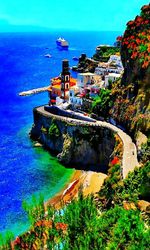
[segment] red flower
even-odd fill
[[[131,26],[134,22],[135,21],[130,21],[126,24],[129,26]]]
[[[60,223],[58,222],[56,226],[56,229],[59,230],[67,230],[68,225],[64,223]]]
[[[112,165],[117,165],[115,164],[119,163],[119,159],[116,155],[113,160],[111,162]]]
[[[122,41],[122,36],[118,36],[116,40],[118,41]]]
[[[136,41],[137,44],[140,44],[141,42],[141,40],[137,38]]]
[[[17,237],[14,242],[14,245],[19,245],[21,242],[19,237]]]

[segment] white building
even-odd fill
[[[103,67],[99,66],[95,68],[95,74],[103,76],[109,73],[113,73],[120,74],[121,73],[123,69],[118,67],[118,68],[107,66],[109,67]]]
[[[80,105],[78,106],[82,105],[82,98],[80,96],[76,96],[74,90],[71,89],[69,92],[69,103],[73,105]]]
[[[116,73],[120,74],[123,70],[123,66],[122,64],[121,57],[116,55],[111,55],[110,58],[107,63],[99,63],[98,67],[95,68],[95,74],[104,76],[105,75],[109,73]]]
[[[58,106],[62,104],[64,100],[58,96],[57,98],[56,96],[56,105]]]
[[[93,84],[95,83],[94,78],[95,74],[88,72],[86,73],[82,73],[78,74],[77,81],[77,87],[78,87],[80,92],[82,92],[81,88],[82,89],[83,89],[88,85]]]
[[[121,77],[121,74],[111,73],[109,73],[109,74],[105,76],[105,87],[108,87],[109,85],[109,80],[113,81],[111,82],[113,83],[115,81],[117,81],[115,80]]]
[[[99,66],[95,68],[95,74],[103,76],[104,75],[107,73],[107,67],[106,67]]]
[[[114,63],[117,67],[122,68],[123,71],[123,65],[122,64],[121,57],[117,55],[111,55],[109,60],[108,63],[111,64],[109,63]]]

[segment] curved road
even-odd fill
[[[91,122],[80,120],[70,118],[62,116],[55,115],[44,110],[44,106],[41,106],[34,109],[41,114],[47,117],[55,118],[55,119],[64,121],[77,125],[86,125],[100,127],[111,129],[112,131],[116,132],[121,139],[123,143],[123,149],[122,168],[122,175],[124,179],[128,174],[131,170],[132,172],[136,166],[140,166],[139,165],[137,158],[137,154],[136,147],[132,140],[130,136],[124,132],[119,128],[109,123],[102,121]]]

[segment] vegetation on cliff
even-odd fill
[[[50,127],[48,132],[50,137],[59,137],[61,134],[59,129],[56,123],[53,121]]]
[[[150,127],[150,91],[149,87],[150,71],[150,14],[150,4],[142,7],[140,16],[137,16],[134,20],[127,23],[127,27],[125,32],[122,38],[121,47],[121,58],[123,63],[124,69],[124,73],[121,81],[116,82],[113,86],[112,91],[112,97],[114,101],[114,104],[110,111],[111,116],[120,123],[124,124],[129,131],[136,135],[139,130],[148,136]]]
[[[111,90],[107,89],[101,89],[99,94],[98,96],[94,98],[94,100],[92,104],[92,109],[90,110],[100,116],[104,116],[105,117],[109,110],[112,106],[113,104],[111,98]]]
[[[135,20],[127,22],[127,28],[122,39],[122,49],[123,55],[124,57],[124,49],[127,53],[126,56],[129,57],[130,55],[131,60],[135,61],[137,58],[137,62],[139,65],[139,69],[147,69],[150,64],[150,5],[146,5],[141,8],[141,12],[140,16],[136,16]],[[123,57],[123,63],[125,58]]]
[[[107,62],[109,59],[111,55],[118,54],[116,55],[120,54],[120,49],[119,47],[111,46],[113,47],[105,46],[98,46],[96,52],[93,56],[93,59],[100,62]]]
[[[103,112],[105,117],[111,116],[118,123],[124,126],[135,138],[139,130],[148,136],[150,129],[150,90],[149,86],[150,72],[150,13],[150,4],[142,7],[140,16],[137,16],[134,20],[127,23],[127,27],[123,37],[118,38],[121,40],[121,58],[123,63],[124,69],[124,73],[121,80],[120,79],[113,84],[109,86],[111,98],[113,105],[108,105],[106,112]],[[94,104],[94,111],[99,113],[101,109],[98,102]]]

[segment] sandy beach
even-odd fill
[[[84,171],[76,170],[70,180],[68,184],[55,196],[45,203],[46,206],[50,204],[56,208],[57,209],[58,209],[64,205],[70,203],[70,202],[73,198],[77,198],[80,187],[82,187],[83,193],[86,196],[90,194],[96,194],[100,189],[104,181],[104,180],[107,176],[106,174],[93,172],[91,171]]]

